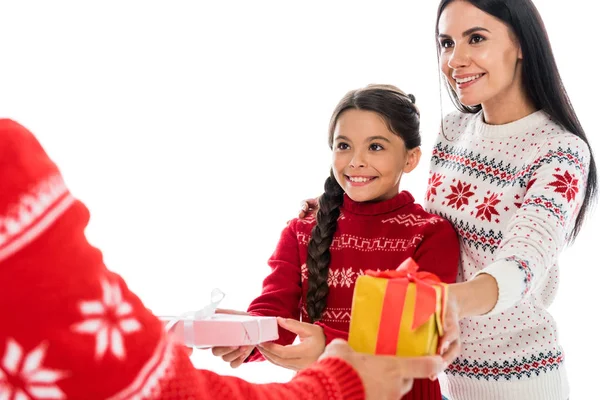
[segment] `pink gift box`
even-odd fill
[[[205,348],[217,346],[231,346],[254,345],[275,340],[279,338],[277,321],[275,317],[262,317],[243,315],[221,314],[214,314],[209,319],[193,320],[189,319],[179,320],[171,330],[178,340],[189,346]],[[159,317],[166,325],[170,320],[178,319],[174,315],[173,317]]]

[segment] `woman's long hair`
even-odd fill
[[[533,102],[536,108],[545,112],[566,130],[581,138],[588,146],[590,153],[590,162],[584,199],[573,229],[568,235],[571,243],[579,233],[586,216],[597,195],[597,171],[591,147],[567,94],[558,70],[549,39],[542,18],[531,0],[466,0],[474,6],[502,21],[509,26],[517,37],[523,55],[522,66],[523,81],[526,93]],[[456,93],[445,79],[444,80],[448,91],[454,104],[460,112],[471,113],[478,113],[481,109],[481,105],[471,107],[461,104]],[[436,22],[436,39],[439,33],[438,26],[441,15],[445,8],[455,0],[442,0],[439,5]],[[440,44],[436,40],[438,48],[438,58],[441,50]]]

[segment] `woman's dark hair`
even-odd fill
[[[316,224],[312,231],[308,246],[307,267],[308,271],[307,312],[313,322],[320,320],[326,306],[329,289],[328,284],[329,266],[331,257],[330,248],[337,226],[337,222],[344,196],[344,192],[331,171],[325,182],[323,195],[319,199],[319,204],[316,216]],[[390,131],[402,138],[407,149],[412,149],[421,145],[420,126],[420,115],[413,95],[408,95],[392,85],[370,85],[364,88],[348,92],[339,103],[333,113],[330,121],[328,142],[332,151],[335,127],[341,114],[350,109],[371,111],[380,115],[386,123]]]
[[[590,162],[584,199],[573,229],[569,234],[569,242],[573,241],[580,231],[586,215],[595,199],[597,194],[597,171],[591,147],[572,105],[561,79],[542,18],[531,0],[465,0],[474,6],[502,21],[510,27],[518,40],[523,55],[522,68],[523,83],[527,94],[537,109],[542,110],[566,130],[581,138],[588,146],[590,153]],[[448,81],[444,79],[448,91],[454,104],[461,112],[470,113],[478,113],[481,109],[481,105],[471,107],[461,104],[455,92],[450,86]],[[455,0],[442,0],[439,5],[436,22],[436,41],[438,48],[438,58],[441,48],[437,39],[439,32],[439,21],[442,13],[447,6]]]

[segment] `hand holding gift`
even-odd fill
[[[284,346],[270,342],[259,344],[258,348],[262,355],[269,361],[276,365],[297,371],[305,368],[309,366],[317,360],[325,350],[326,340],[322,327],[314,324],[302,322],[292,319],[286,319],[277,317],[279,326],[298,335],[300,343]]]
[[[367,271],[365,275],[358,278],[355,285],[349,335],[349,344],[356,351],[372,354],[407,356],[416,356],[433,355],[437,353],[439,337],[444,334],[443,320],[447,299],[447,285],[441,282],[438,277],[431,273],[418,271],[418,266],[412,258],[408,258],[396,270],[380,271]]]
[[[240,366],[255,348],[255,346],[252,345],[248,346],[216,346],[212,348],[212,354],[223,359],[223,361],[228,362],[232,368],[236,368]],[[216,309],[215,313],[218,314],[245,315],[250,315],[246,312],[227,309]]]

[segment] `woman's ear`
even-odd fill
[[[417,166],[420,160],[422,152],[419,146],[408,151],[408,154],[406,164],[403,170],[405,172],[403,173],[408,173],[414,170]]]

